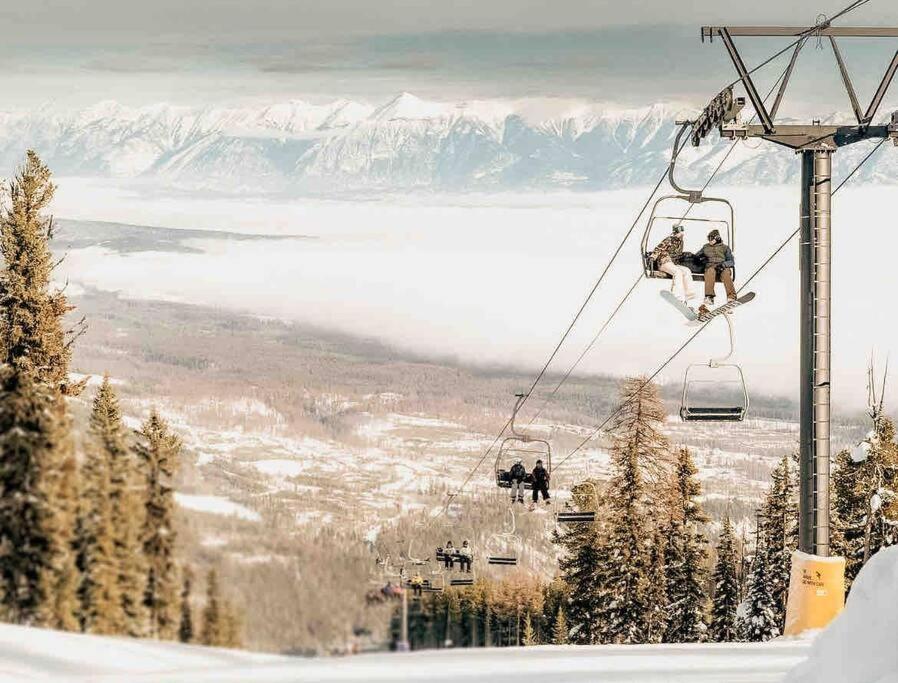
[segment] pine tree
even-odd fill
[[[174,494],[171,480],[177,467],[181,446],[180,440],[170,432],[166,423],[154,410],[141,429],[137,453],[144,467],[146,495],[143,546],[148,568],[144,604],[148,610],[151,635],[161,639],[173,639],[177,636],[178,622],[178,585],[174,549],[176,537],[174,527]]]
[[[146,635],[148,614],[144,602],[147,580],[147,568],[144,560],[143,541],[145,509],[140,494],[145,478],[141,470],[141,465],[128,442],[117,397],[107,374],[98,390],[93,402],[90,418],[90,434],[108,475],[111,521],[111,528],[114,535],[114,553],[118,590],[122,612],[120,632],[133,636]]]
[[[62,292],[51,289],[52,259],[49,244],[52,234],[52,220],[43,214],[54,193],[49,171],[34,152],[28,151],[25,163],[7,188],[7,200],[0,215],[0,252],[4,265],[0,278],[0,492],[0,603],[8,621],[71,630],[78,629],[78,580],[73,534],[77,523],[78,476],[70,436],[70,423],[62,395],[80,389],[67,383],[72,338],[67,338],[62,318],[70,309]]]
[[[529,611],[525,613],[523,629],[523,635],[522,644],[525,646],[531,646],[539,644],[539,642],[532,624],[530,612]]]
[[[798,521],[796,479],[790,456],[785,455],[772,473],[772,483],[763,508],[766,567],[770,581],[770,589],[774,600],[776,621],[780,629],[784,627],[786,606],[791,567],[791,557],[798,544]]]
[[[668,622],[665,638],[665,642],[699,642],[705,638],[707,630],[705,619],[706,606],[707,562],[706,540],[699,528],[708,521],[700,502],[701,486],[696,477],[697,469],[688,450],[684,448],[679,451],[673,477],[671,517],[666,567],[668,576],[667,597],[669,606],[667,617]]]
[[[567,621],[563,607],[559,605],[555,618],[555,622],[552,635],[552,643],[556,645],[563,645],[568,643],[568,628]]]
[[[82,505],[78,544],[82,574],[82,580],[80,588],[82,630],[97,634],[118,634],[124,632],[124,617],[119,589],[111,506],[109,477],[106,459],[94,448],[90,448],[83,467]]]
[[[212,568],[207,575],[206,603],[203,612],[203,620],[200,641],[203,645],[212,646],[219,646],[223,645],[225,638],[220,590],[216,571]]]
[[[833,551],[846,558],[846,580],[849,586],[868,559],[880,549],[898,542],[898,445],[895,441],[895,430],[893,422],[882,414],[882,407],[874,405],[871,413],[873,428],[866,440],[865,458],[857,463],[846,450],[836,456],[836,467],[833,477]]]
[[[655,532],[650,554],[649,583],[647,598],[649,607],[649,611],[646,643],[662,643],[668,627],[669,610],[667,565],[666,558],[668,545],[663,531],[659,527]]]
[[[647,522],[647,492],[644,473],[657,480],[665,480],[670,458],[667,439],[660,433],[660,424],[666,416],[656,387],[644,378],[629,378],[622,383],[620,408],[609,430],[612,440],[611,452],[612,474],[608,492],[608,518],[607,535],[599,540],[605,547],[608,562],[602,562],[596,575],[598,591],[597,612],[599,617],[602,641],[610,643],[637,643],[646,642],[651,609],[648,601],[650,534]]]
[[[755,554],[755,558],[751,571],[746,599],[739,609],[738,626],[739,635],[741,640],[753,642],[767,641],[779,635],[777,607],[771,588],[771,578],[767,564],[768,553],[764,552],[763,548],[759,548]]]
[[[574,633],[570,640],[578,644],[595,644],[600,642],[599,625],[599,594],[596,578],[600,569],[608,559],[603,553],[604,547],[599,541],[599,530],[605,521],[594,524],[578,524],[556,535],[553,540],[564,550],[559,559],[560,575],[570,597],[567,606],[566,620],[573,626]],[[587,493],[594,484],[590,481],[588,486],[576,486],[572,491],[576,508],[580,511],[595,510],[595,496]],[[604,520],[605,514],[596,510],[597,519]]]
[[[223,601],[222,606],[222,641],[220,645],[227,648],[237,649],[243,647],[242,632],[242,621],[239,613],[235,606],[229,601]]]
[[[189,567],[184,569],[181,593],[180,598],[180,609],[181,613],[178,636],[179,641],[185,643],[191,643],[194,639],[193,615],[191,603],[191,595],[193,574]]]
[[[724,521],[723,527],[717,548],[717,561],[713,575],[714,591],[710,626],[709,631],[710,639],[715,642],[731,642],[737,639],[736,623],[739,600],[739,589],[737,559],[732,525],[728,515]]]

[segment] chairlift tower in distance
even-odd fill
[[[862,109],[836,38],[898,38],[898,28],[876,27],[835,27],[827,21],[812,27],[758,26],[706,26],[701,29],[702,41],[719,39],[726,48],[759,123],[744,125],[740,112],[746,100],[734,97],[729,87],[712,101],[693,126],[692,142],[696,146],[715,126],[724,138],[735,139],[759,138],[792,149],[801,156],[800,295],[800,450],[799,552],[793,556],[786,624],[787,635],[825,626],[841,609],[844,603],[844,559],[830,557],[830,523],[831,303],[832,157],[839,148],[866,140],[891,138],[898,146],[898,112],[892,113],[890,124],[873,125],[876,114],[898,68],[898,50],[894,54],[866,110]],[[777,124],[775,120],[801,50],[809,39],[829,42],[856,120],[842,124]],[[766,106],[734,42],[735,37],[795,38],[794,48],[770,110]]]

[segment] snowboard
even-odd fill
[[[662,298],[673,306],[691,322],[697,320],[698,316],[697,312],[675,296],[670,290],[662,290],[660,293]]]
[[[707,313],[697,316],[696,320],[701,323],[705,323],[711,320],[718,315],[725,314],[730,312],[739,306],[752,301],[755,297],[755,292],[749,292],[712,310]]]

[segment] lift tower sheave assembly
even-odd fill
[[[800,450],[799,551],[793,558],[786,626],[787,635],[825,626],[841,609],[844,602],[844,559],[830,557],[830,457],[831,281],[831,241],[832,157],[838,148],[866,140],[890,138],[898,145],[898,112],[891,114],[891,123],[874,125],[875,117],[898,68],[898,55],[896,51],[866,109],[862,109],[836,38],[898,38],[898,28],[876,27],[835,27],[826,22],[813,27],[707,26],[701,29],[702,41],[719,39],[726,49],[758,119],[758,124],[744,124],[741,119],[742,98],[734,98],[729,88],[716,97],[698,120],[706,124],[693,135],[693,144],[698,144],[711,119],[717,126],[721,137],[733,139],[760,138],[792,149],[801,156],[800,301]],[[829,42],[856,120],[842,124],[777,124],[775,120],[802,48],[810,38]],[[782,76],[774,103],[768,111],[735,44],[734,37],[790,37],[796,39],[788,66]],[[721,98],[734,106],[720,107]]]

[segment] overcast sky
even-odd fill
[[[820,10],[835,14],[848,0],[825,2],[758,0],[748,3],[731,0],[615,0],[152,0],[30,0],[26,3],[0,3],[0,85],[5,109],[52,103],[79,105],[110,97],[134,104],[162,101],[202,104],[249,99],[329,99],[341,96],[380,101],[401,90],[439,99],[548,96],[575,97],[632,105],[676,98],[703,104],[733,72],[721,46],[700,45],[697,27],[707,23],[812,23]],[[877,48],[845,48],[852,66],[871,75],[860,79],[859,89],[872,86],[896,46],[883,40]],[[898,24],[898,4],[891,0],[872,0],[849,18],[854,24]],[[773,42],[756,41],[746,49],[746,61],[762,58],[774,48]]]

